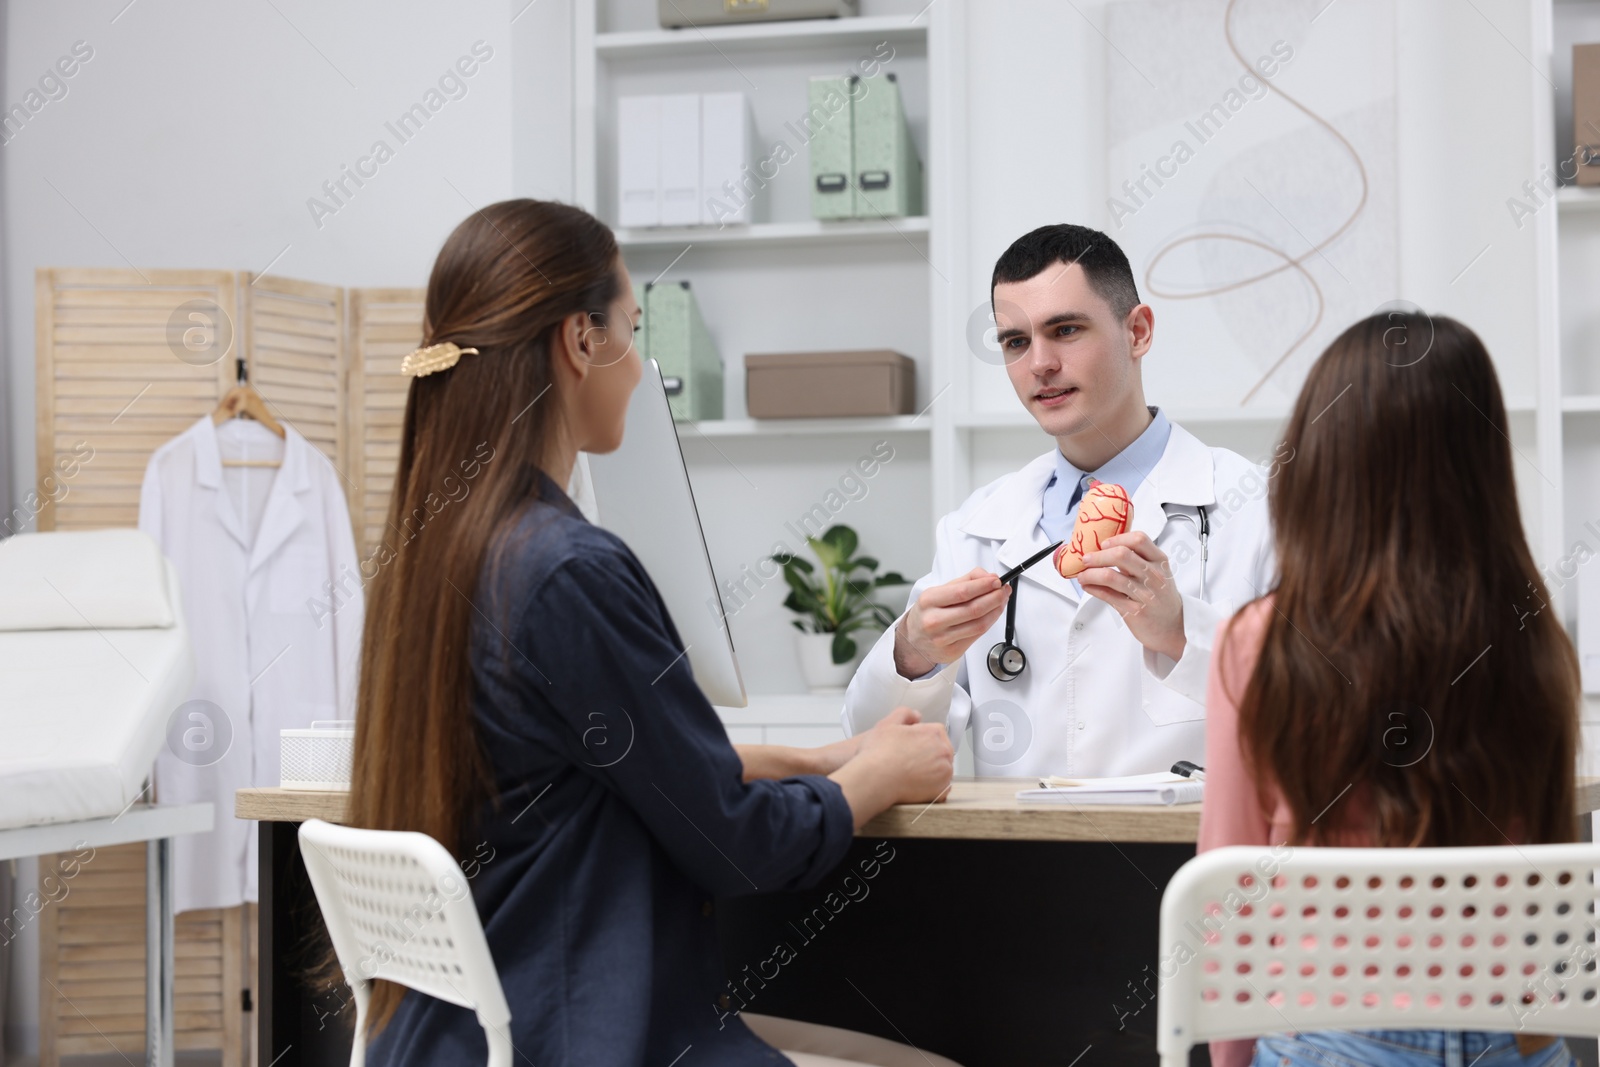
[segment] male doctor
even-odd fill
[[[1153,311],[1139,300],[1128,258],[1108,236],[1091,229],[1065,224],[1041,227],[1017,240],[997,261],[990,286],[998,339],[1011,385],[1055,447],[1020,469],[978,490],[938,524],[932,571],[913,586],[908,609],[871,649],[847,689],[843,724],[850,735],[868,729],[898,705],[914,707],[926,721],[945,721],[957,746],[971,721],[977,775],[1096,777],[1165,771],[1180,759],[1203,763],[1206,670],[1219,623],[1275,583],[1275,561],[1266,506],[1269,472],[1224,449],[1209,448],[1145,401],[1140,366],[1153,341]],[[1009,586],[999,576],[1071,533],[1079,501],[1091,480],[1120,484],[1132,495],[1133,526],[1084,558],[1088,568],[1073,581],[1060,577],[1048,554]],[[1010,641],[1023,655],[1006,654],[1008,605],[1016,610]]]

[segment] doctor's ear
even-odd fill
[[[1130,354],[1135,360],[1143,357],[1149,350],[1153,342],[1153,309],[1147,304],[1139,304],[1129,311],[1125,324],[1130,345]]]

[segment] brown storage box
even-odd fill
[[[747,411],[751,418],[882,416],[912,413],[915,395],[915,361],[891,349],[842,351],[751,354],[745,355]]]
[[[1600,42],[1573,46],[1573,104],[1576,150],[1574,160],[1576,167],[1576,183],[1582,186],[1600,186]]]

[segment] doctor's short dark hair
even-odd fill
[[[1140,301],[1130,263],[1121,248],[1106,234],[1084,226],[1062,223],[1039,227],[1014,241],[996,262],[991,281],[991,306],[996,284],[1025,281],[1056,265],[1077,263],[1083,270],[1092,289],[1105,300],[1119,320],[1125,318]]]

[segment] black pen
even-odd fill
[[[1204,768],[1188,760],[1180,760],[1172,766],[1171,773],[1190,778],[1196,781],[1203,781],[1205,777]]]

